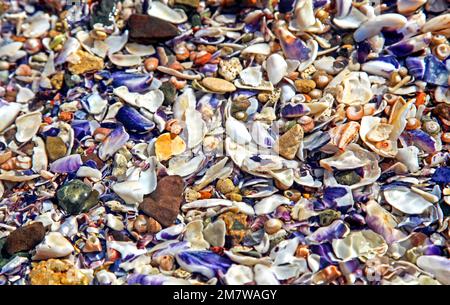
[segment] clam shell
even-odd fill
[[[285,204],[287,204],[286,205],[290,203],[289,199],[283,196],[279,195],[273,195],[269,197],[267,197],[256,203],[254,207],[256,215],[270,214],[271,213],[279,206]]]
[[[372,258],[378,255],[384,255],[387,251],[388,247],[384,239],[378,234],[370,230],[361,230],[363,231],[350,232],[345,238],[341,239],[336,239],[332,241],[333,250],[336,256],[341,259],[346,260],[353,258],[357,258],[361,257],[366,258]]]
[[[254,44],[250,46],[249,46],[243,50],[242,50],[241,54],[258,54],[267,56],[271,54],[271,50],[269,44],[265,43],[257,43],[259,44]]]
[[[126,49],[130,54],[140,56],[149,56],[155,54],[155,48],[151,45],[146,45],[135,43],[127,43],[125,46]]]
[[[141,203],[143,200],[144,192],[141,185],[138,181],[127,181],[123,182],[114,184],[111,188],[114,192],[128,204],[134,204]]]
[[[21,105],[18,103],[5,103],[0,100],[0,132],[1,132],[10,126],[15,120],[21,109]]]
[[[384,190],[383,193],[385,200],[392,206],[398,210],[406,214],[422,214],[428,209],[433,206],[429,201],[425,200],[422,196],[418,194],[407,187],[402,187],[398,186],[400,187],[395,187]]]
[[[155,1],[151,2],[150,6],[147,12],[148,15],[170,22],[170,23],[179,24],[186,22],[188,18],[186,14],[183,10],[179,9],[173,9],[162,3],[160,2]]]
[[[42,120],[42,116],[41,112],[32,112],[20,116],[16,118],[15,122],[17,129],[15,136],[18,142],[25,142],[29,141],[32,137],[36,135],[37,131],[38,131]]]
[[[61,233],[57,232],[51,232],[46,235],[44,239],[36,248],[36,252],[32,258],[34,260],[43,260],[51,258],[57,258],[64,257],[72,253],[74,249],[72,245]]]
[[[269,56],[266,62],[266,69],[268,74],[269,80],[272,84],[277,85],[283,78],[287,73],[288,65],[282,56],[278,54],[271,54],[273,55]]]
[[[114,64],[121,67],[130,67],[135,66],[141,64],[142,60],[140,56],[134,55],[114,54],[110,54],[109,57],[110,61]]]

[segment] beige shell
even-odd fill
[[[371,89],[371,84],[367,73],[363,72],[350,72],[342,81],[343,90],[338,94],[337,99],[340,103],[343,103],[349,105],[363,105],[369,102],[372,98],[374,94]]]

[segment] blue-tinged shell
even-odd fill
[[[421,130],[417,129],[416,130],[412,130],[405,133],[405,138],[416,146],[424,151],[424,152],[429,153],[434,153],[438,151],[438,144],[434,138],[427,133]]]
[[[396,57],[392,55],[386,56],[381,56],[373,60],[367,62],[362,65],[362,70],[371,74],[382,76],[388,78],[391,74],[399,69],[400,65]]]
[[[192,273],[198,273],[208,278],[216,277],[220,273],[225,274],[230,266],[231,266],[232,262],[228,257],[221,256],[211,251],[187,251],[176,254],[176,259],[179,265],[185,270]]]
[[[352,206],[354,202],[353,199],[352,193],[350,188],[345,186],[334,186],[332,187],[327,187],[324,189],[323,200],[326,205],[330,208],[335,207]]]
[[[189,284],[186,280],[160,274],[155,275],[151,275],[134,273],[129,276],[127,280],[127,284],[130,285],[172,285]]]
[[[75,155],[70,155],[59,159],[53,162],[50,166],[50,171],[56,173],[67,173],[76,171],[80,168],[83,163],[80,155],[78,154],[73,154]]]
[[[146,118],[142,115],[134,108],[130,106],[126,105],[121,107],[116,115],[116,119],[124,125],[125,129],[132,132],[141,133],[146,133],[151,131],[155,127],[155,123]]]
[[[316,245],[311,245],[309,248],[311,252],[311,253],[315,254],[320,257],[320,258],[319,265],[320,263],[319,269],[322,269],[330,265],[335,264],[336,264],[335,257],[331,245],[327,243],[322,243],[324,244]]]
[[[440,86],[448,87],[449,72],[446,67],[447,66],[434,55],[429,55],[425,57],[425,71],[423,79],[425,82]]]
[[[129,139],[129,134],[125,130],[123,126],[119,126],[112,131],[101,145],[99,149],[98,156],[99,154],[100,159],[105,160],[114,155]]]
[[[371,47],[370,43],[366,40],[363,41],[357,44],[357,59],[358,63],[365,63],[371,51]]]
[[[431,180],[436,183],[441,183],[445,184],[450,183],[450,167],[441,167],[437,168],[433,175],[432,174]]]
[[[420,80],[423,79],[425,71],[425,57],[407,57],[405,61],[406,66],[410,74],[415,78]]]
[[[281,110],[281,116],[284,118],[291,119],[300,117],[310,113],[310,108],[302,104],[298,104],[288,103]]]
[[[112,85],[115,87],[126,86],[130,92],[142,92],[148,90],[153,76],[146,74],[137,74],[129,73],[118,71],[111,74],[112,80],[113,78]]]
[[[279,12],[284,14],[289,12],[293,10],[294,6],[294,4],[295,0],[280,0],[280,1],[278,5],[278,10]]]
[[[306,241],[310,244],[320,244],[326,242],[330,242],[334,239],[339,239],[345,237],[350,231],[349,227],[341,220],[336,220],[330,225],[325,227],[321,227],[315,231],[310,235],[306,237]]]

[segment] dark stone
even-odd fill
[[[168,82],[163,82],[159,89],[163,92],[164,96],[164,105],[168,106],[173,104],[175,100],[176,96],[176,88],[172,83],[167,81]]]
[[[83,181],[75,179],[62,186],[57,192],[58,205],[68,213],[74,215],[82,213],[87,211],[95,205],[97,204],[98,198],[98,192],[82,182]]]
[[[33,249],[44,239],[45,235],[45,229],[42,223],[37,222],[32,224],[21,227],[12,232],[7,238],[4,246],[6,251],[10,256],[18,252],[29,251]]]
[[[353,185],[361,181],[362,178],[353,170],[344,170],[338,172],[334,175],[336,179],[337,182],[342,185]]]
[[[116,9],[116,5],[119,0],[102,0],[94,7],[96,8],[92,10],[93,12],[91,18],[91,24],[92,28],[96,23],[104,24],[102,25],[108,26],[112,25],[114,18],[113,20],[114,13]]]
[[[147,15],[134,14],[130,16],[128,21],[129,35],[129,40],[135,42],[142,43],[146,44],[158,41],[163,41],[171,39],[180,34],[176,26],[166,21]]]
[[[143,202],[140,204],[139,209],[149,216],[157,220],[162,226],[167,227],[173,224],[179,212],[181,203],[183,199],[182,195],[184,188],[184,184],[183,179],[179,176],[173,175],[175,176],[166,176],[159,180],[156,190],[151,194],[144,198]]]

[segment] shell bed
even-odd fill
[[[62,0],[8,0],[0,3],[0,285],[130,285],[191,284],[222,285],[330,285],[450,284],[450,76],[450,0],[391,0],[387,1],[351,0]]]

